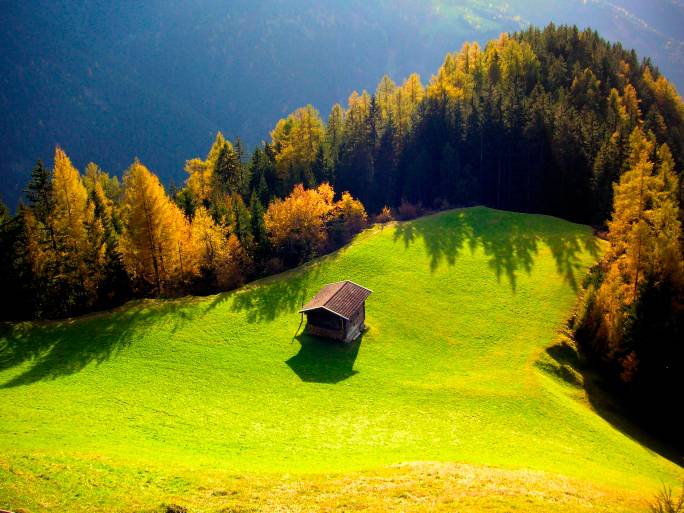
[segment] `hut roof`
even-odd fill
[[[355,311],[361,306],[372,291],[348,280],[346,280],[325,285],[307,304],[303,306],[300,312],[304,313],[313,310],[320,309],[324,309],[348,320]]]

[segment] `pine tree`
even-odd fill
[[[391,113],[380,139],[377,151],[374,159],[375,167],[374,188],[373,201],[369,203],[369,208],[373,211],[377,211],[385,205],[390,205],[395,204],[398,200],[396,193],[396,171],[397,159],[395,151],[395,131]]]
[[[212,176],[214,181],[213,185],[214,195],[221,194],[231,194],[238,193],[241,189],[243,185],[242,180],[243,182],[242,164],[239,158],[238,154],[230,143],[226,141],[220,149],[214,165]]]
[[[254,193],[253,193],[250,199],[250,211],[251,229],[253,240],[253,253],[255,260],[259,261],[264,259],[268,250],[268,240],[264,220],[264,208],[258,196]]]
[[[31,174],[31,178],[25,190],[25,194],[28,202],[28,206],[31,210],[39,222],[46,224],[49,215],[53,208],[52,189],[52,174],[50,170],[44,166],[42,161],[38,161]]]
[[[338,161],[339,155],[339,149],[344,136],[344,125],[345,115],[344,108],[337,102],[331,110],[325,130],[324,146],[327,160],[333,171]]]
[[[315,161],[313,162],[311,170],[314,178],[314,186],[325,182],[332,183],[333,181],[332,171],[328,162],[326,159],[323,145],[321,145],[317,152]]]
[[[21,222],[25,242],[22,253],[25,261],[29,262],[32,273],[32,279],[36,284],[36,288],[49,289],[48,285],[58,273],[56,260],[57,242],[50,216],[54,206],[52,183],[52,173],[39,161],[32,171],[31,179],[25,191],[28,204],[25,208],[20,209]],[[46,294],[42,297],[50,304],[54,301]],[[46,304],[46,308],[38,307],[40,311],[51,308]]]
[[[115,213],[116,207],[112,201],[107,197],[100,182],[96,180],[89,194],[89,198],[94,207],[95,219],[99,220],[103,230],[102,236],[105,250],[101,273],[102,277],[98,291],[98,301],[105,306],[111,306],[122,302],[130,296],[130,281],[124,265],[122,256],[119,250],[119,235],[116,225],[117,214]]]
[[[247,208],[241,195],[235,193],[231,199],[233,214],[232,218],[234,220],[231,232],[235,234],[243,248],[247,248],[251,247],[253,241],[252,228],[249,209]]]

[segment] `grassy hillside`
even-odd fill
[[[583,375],[566,364],[569,348],[558,343],[558,332],[574,306],[583,274],[602,250],[588,228],[553,218],[472,208],[367,230],[345,249],[302,268],[258,282],[235,292],[204,298],[134,302],[119,310],[70,321],[14,326],[0,341],[0,507],[45,511],[154,511],[163,503],[177,503],[198,511],[357,509],[451,510],[628,511],[638,510],[659,484],[683,477],[682,469],[647,449],[596,414],[582,385]],[[324,283],[349,278],[375,291],[367,302],[367,331],[359,343],[343,346],[294,334],[301,320],[296,309]]]

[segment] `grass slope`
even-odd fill
[[[469,510],[632,511],[663,482],[673,482],[682,476],[682,469],[648,450],[597,415],[581,385],[582,377],[562,362],[563,348],[552,344],[576,301],[579,280],[602,249],[588,228],[550,217],[503,212],[477,207],[367,230],[342,250],[296,270],[260,281],[238,291],[205,298],[135,302],[115,311],[62,322],[15,325],[0,341],[0,506],[33,511],[152,511],[164,502],[177,502],[199,511],[358,509],[449,510],[466,506]],[[367,331],[360,342],[344,347],[302,335],[293,341],[300,319],[295,310],[324,283],[349,278],[374,290],[367,304]]]

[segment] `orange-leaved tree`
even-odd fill
[[[166,286],[175,282],[187,280],[192,270],[191,260],[192,250],[189,246],[190,237],[188,224],[179,208],[168,198],[158,178],[136,159],[124,175],[124,194],[122,204],[122,214],[124,229],[121,240],[121,251],[127,271],[138,285],[152,285],[158,294],[163,294]]]
[[[638,355],[634,353],[624,354],[628,350],[623,346],[625,331],[625,322],[632,306],[638,302],[641,286],[647,283],[668,282],[681,287],[683,273],[681,248],[679,244],[681,233],[677,195],[679,186],[671,153],[666,145],[661,145],[655,153],[655,142],[638,127],[630,135],[630,153],[627,160],[629,167],[622,175],[619,182],[614,188],[614,207],[608,235],[611,245],[605,260],[606,275],[596,295],[595,316],[598,320],[598,339],[605,344],[604,350],[609,357],[619,357],[625,369],[622,376],[626,381],[630,379],[638,365]]]
[[[276,199],[269,205],[264,217],[265,226],[271,245],[290,266],[313,256],[323,249],[327,238],[326,224],[334,207],[333,201],[334,191],[329,184],[323,183],[315,189],[307,189],[301,184],[296,185],[290,194],[284,200]]]
[[[94,208],[80,175],[64,151],[57,146],[55,153],[53,174],[50,191],[50,208],[43,220],[30,208],[24,211],[28,243],[27,250],[34,274],[49,288],[59,287],[58,295],[63,304],[64,314],[80,307],[91,305],[96,300],[98,283],[103,279],[103,267],[106,248],[102,224],[95,216]]]

